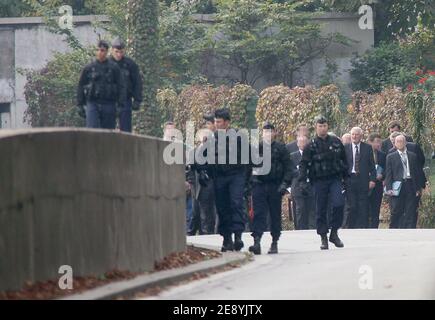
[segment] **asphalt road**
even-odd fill
[[[182,300],[199,299],[239,299],[243,300],[260,299],[435,299],[435,230],[340,230],[340,235],[346,248],[335,248],[331,243],[328,251],[319,250],[320,240],[314,231],[292,231],[284,232],[279,243],[279,255],[268,255],[267,250],[271,241],[269,233],[264,235],[262,243],[263,254],[255,257],[254,261],[235,269],[164,291],[152,299],[178,299]],[[187,241],[196,245],[213,246],[221,246],[221,237],[215,235],[188,237]],[[244,234],[245,250],[253,242],[250,234]]]

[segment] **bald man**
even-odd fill
[[[397,150],[387,155],[386,164],[386,176],[385,181],[387,193],[391,196],[391,211],[390,228],[416,228],[417,220],[417,204],[418,198],[425,186],[424,172],[418,162],[417,155],[407,149],[407,143],[405,135],[400,135],[394,138],[394,145]],[[393,188],[394,184],[400,183],[400,189],[395,189],[400,192],[395,196]]]
[[[349,216],[347,222],[349,228],[356,228],[360,229],[369,227],[369,205],[368,203],[369,191],[376,186],[376,172],[374,158],[372,148],[369,144],[362,142],[363,133],[362,129],[358,127],[354,127],[351,131],[351,143],[346,145],[345,146],[346,156],[348,164],[350,178],[348,179],[347,188],[347,199],[349,206]]]

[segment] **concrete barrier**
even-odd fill
[[[184,250],[186,245],[185,230],[185,214],[184,165],[166,165],[162,159],[163,150],[167,143],[159,139],[102,130],[69,129],[36,129],[21,131],[0,131],[0,291],[20,289],[27,281],[33,282],[60,278],[59,267],[66,264],[72,267],[74,276],[99,275],[112,269],[127,270],[134,272],[152,270],[155,261],[171,253]]]

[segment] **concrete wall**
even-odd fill
[[[153,269],[154,262],[171,253],[184,250],[186,245],[185,230],[185,212],[184,165],[166,165],[162,159],[163,149],[168,143],[158,139],[100,130],[72,129],[36,129],[26,130],[0,131],[0,153],[3,157],[0,166],[0,290],[19,289],[25,282],[60,278],[58,270],[61,265],[71,265],[75,276],[98,275],[113,269],[135,271],[144,271]]]

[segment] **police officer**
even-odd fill
[[[343,243],[338,236],[338,230],[341,226],[343,221],[343,211],[345,200],[344,192],[345,186],[344,182],[347,177],[347,165],[345,149],[340,140],[334,136],[328,135],[328,124],[326,118],[322,116],[318,116],[315,120],[316,130],[316,136],[304,149],[299,169],[299,179],[302,189],[308,188],[307,178],[314,186],[316,206],[317,226],[317,232],[321,237],[321,250],[328,249],[328,240],[327,235],[329,230],[327,218],[328,200],[331,202],[332,210],[330,225],[331,225],[331,231],[329,241],[335,244],[336,247],[344,247]]]
[[[208,138],[198,152],[207,158],[206,165],[199,165],[195,164],[196,169],[200,174],[200,183],[204,184],[208,182],[207,176],[211,178],[214,184],[215,199],[219,222],[218,225],[218,232],[223,238],[222,252],[235,250],[240,251],[243,247],[242,234],[245,228],[246,220],[246,215],[243,196],[250,173],[249,155],[250,151],[249,142],[246,136],[230,127],[231,118],[229,110],[226,108],[215,110],[215,122],[216,130],[214,134]],[[248,160],[242,158],[242,152],[247,153]],[[208,173],[204,175],[204,169]],[[209,157],[209,152],[213,155]],[[209,162],[209,158],[214,159]]]
[[[119,66],[123,74],[126,87],[126,102],[120,111],[119,116],[119,122],[120,130],[126,132],[132,132],[132,110],[136,111],[139,110],[143,99],[142,94],[142,80],[138,65],[130,58],[125,55],[125,43],[119,38],[115,38],[112,43],[112,55],[110,60]]]
[[[263,157],[264,161],[268,160],[264,155],[265,151],[270,149],[270,171],[266,174],[259,174],[255,165],[253,165],[252,176],[252,193],[254,216],[252,227],[252,235],[254,239],[254,244],[248,249],[255,254],[261,254],[261,247],[260,243],[263,233],[267,227],[267,215],[270,215],[272,242],[270,249],[267,253],[272,254],[278,253],[278,241],[282,230],[281,221],[281,210],[282,196],[287,192],[287,188],[291,185],[292,177],[292,164],[285,144],[275,140],[276,134],[275,128],[270,122],[266,122],[263,127],[263,140],[259,145],[259,155]],[[267,149],[264,147],[268,145]]]
[[[119,67],[107,58],[109,46],[106,41],[102,40],[97,44],[96,60],[85,67],[81,74],[78,86],[78,91],[77,95],[78,99],[79,115],[86,118],[86,126],[89,128],[96,128],[115,129],[116,125],[116,116],[117,108],[122,108],[125,102],[126,91],[122,74]]]

